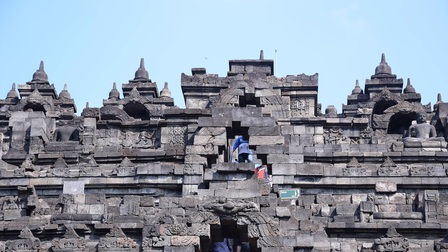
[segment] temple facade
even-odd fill
[[[206,68],[192,68],[191,75],[181,73],[181,87],[187,108],[176,107],[167,83],[160,92],[150,78],[142,59],[133,79],[121,86],[121,93],[115,83],[100,108],[86,106],[82,111],[78,111],[66,85],[59,94],[49,80],[42,62],[29,83],[14,85],[0,102],[0,251],[84,251],[204,252],[215,251],[299,252],[347,251],[370,252],[401,251],[448,251],[448,151],[448,106],[439,95],[434,105],[421,103],[421,97],[408,79],[406,84],[393,73],[383,54],[374,74],[366,80],[363,90],[357,80],[339,114],[333,105],[322,110],[318,100],[318,74],[274,76],[274,60],[264,59],[262,51],[258,60],[230,60],[227,76],[207,73]],[[233,146],[239,135],[249,140],[250,162],[237,163],[239,152]]]

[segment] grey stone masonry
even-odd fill
[[[166,83],[159,93],[158,85],[150,79],[143,58],[133,77],[118,90],[116,83],[105,92],[102,107],[85,107],[79,114],[66,85],[59,94],[49,80],[42,62],[30,82],[13,87],[0,102],[0,228],[0,251],[143,251],[150,252],[211,251],[220,246],[245,247],[257,252],[336,251],[378,252],[383,251],[448,251],[448,150],[448,105],[439,94],[434,106],[421,104],[421,95],[415,91],[423,83],[405,84],[394,73],[383,55],[373,75],[360,87],[358,80],[339,114],[334,105],[322,110],[318,100],[318,74],[274,76],[274,60],[265,59],[262,51],[259,59],[230,60],[227,75],[223,77],[208,73],[205,68],[192,68],[191,75],[181,74],[180,83],[187,108],[177,108],[171,95],[176,85]],[[240,147],[234,144],[242,140],[248,142]]]

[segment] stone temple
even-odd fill
[[[318,74],[274,77],[274,60],[264,59],[262,51],[258,60],[230,60],[226,77],[207,73],[205,68],[192,68],[191,75],[181,74],[181,82],[186,108],[176,107],[167,83],[159,93],[156,83],[151,81],[142,59],[133,79],[122,85],[120,93],[115,83],[100,108],[87,107],[79,112],[66,86],[59,94],[49,80],[42,62],[30,81],[13,87],[0,102],[0,251],[121,251],[170,252],[227,251],[287,252],[336,251],[382,252],[387,251],[448,251],[448,154],[447,150],[448,126],[448,106],[439,95],[434,105],[421,103],[421,96],[407,79],[407,85],[393,73],[384,56],[362,89],[357,80],[353,90],[347,90],[347,101],[339,114],[333,105],[322,111],[318,99]],[[234,142],[240,135],[249,140],[251,162],[236,163],[237,151],[233,151]]]

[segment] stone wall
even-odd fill
[[[318,74],[274,77],[273,61],[264,59],[261,55],[259,60],[231,60],[226,77],[208,73],[202,68],[193,68],[191,75],[181,74],[181,86],[186,102],[186,109],[175,106],[167,83],[159,93],[156,83],[152,82],[142,60],[133,80],[122,85],[122,97],[115,84],[100,108],[85,107],[79,116],[66,86],[59,94],[49,82],[42,63],[30,82],[19,86],[17,93],[14,85],[4,100],[0,100],[0,138],[1,142],[0,181],[0,251],[210,251],[227,237],[236,248],[238,241],[247,245],[251,251],[272,252],[331,251],[448,251],[448,176],[447,128],[448,106],[440,97],[434,106],[421,104],[420,97],[409,81],[403,90],[403,79],[397,79],[383,56],[371,79],[366,81],[364,92],[357,82],[341,114],[331,105],[323,113],[317,99],[318,89]],[[238,154],[232,147],[238,135],[248,137],[253,163],[239,163],[235,161]],[[408,128],[412,125],[427,129],[428,137],[415,137]],[[415,124],[414,117],[421,112],[428,114],[426,121]]]

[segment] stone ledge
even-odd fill
[[[373,213],[374,220],[375,219],[381,219],[400,220],[423,220],[423,214],[420,212],[383,212],[381,213]]]

